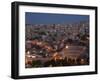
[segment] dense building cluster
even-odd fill
[[[40,38],[40,40],[47,41],[58,41],[62,39],[66,40],[69,39],[75,40],[79,40],[78,34],[79,35],[86,35],[84,34],[88,35],[89,33],[89,23],[85,21],[83,22],[71,24],[37,24],[31,25],[27,24],[26,27],[26,40],[31,39]]]
[[[34,25],[26,24],[26,34],[25,34],[25,41],[27,42],[25,44],[26,44],[26,46],[25,49],[27,50],[25,52],[26,53],[26,57],[25,60],[26,60],[26,67],[36,67],[34,66],[35,64],[34,63],[38,64],[39,66],[37,66],[37,67],[41,67],[41,66],[44,67],[44,66],[48,66],[49,67],[49,66],[55,66],[56,63],[58,63],[58,66],[62,65],[61,66],[63,66],[63,65],[79,65],[80,64],[80,65],[83,64],[84,65],[84,64],[89,64],[89,22],[88,21],[83,21],[78,23],[73,23],[73,24],[33,24]],[[58,60],[56,60],[56,63],[55,63],[55,60],[54,60],[56,57],[54,58],[55,55],[57,56],[58,59],[58,56],[59,56],[59,59]],[[57,61],[59,61],[60,62],[60,65],[59,64]],[[51,63],[51,61],[54,61],[54,62]],[[79,49],[75,49],[75,48],[79,48]],[[42,63],[41,64],[39,64],[42,61]],[[55,64],[52,64],[52,63],[55,63]],[[50,63],[49,65],[47,64]],[[84,62],[82,63],[82,61]],[[65,62],[66,59],[66,62]],[[59,60],[60,59],[60,61]]]

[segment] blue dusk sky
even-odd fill
[[[59,14],[45,13],[36,13],[26,12],[25,15],[25,23],[28,24],[59,24],[72,23],[77,23],[81,21],[89,21],[89,15],[79,15],[65,14]]]

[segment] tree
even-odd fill
[[[32,63],[32,67],[41,67],[41,65],[42,65],[40,60],[36,60],[35,62],[33,59]]]

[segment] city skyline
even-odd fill
[[[58,14],[44,13],[36,13],[26,12],[25,15],[25,23],[28,24],[63,24],[76,23],[82,21],[89,21],[89,16],[87,15],[79,15],[65,14]]]
[[[85,65],[89,65],[89,29],[89,16],[84,15],[80,15],[62,14],[38,13],[33,13],[27,12],[25,16],[26,17],[25,26],[25,68],[30,68],[47,67],[51,67],[68,66],[72,66]]]

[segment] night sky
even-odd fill
[[[25,23],[28,24],[59,24],[72,23],[76,23],[82,21],[89,21],[89,16],[87,15],[78,15],[64,14],[58,14],[44,13],[36,13],[26,12],[25,15]]]

